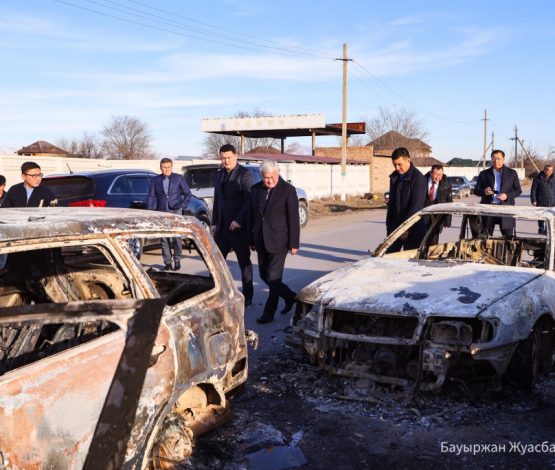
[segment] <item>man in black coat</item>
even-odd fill
[[[43,174],[39,165],[34,162],[26,162],[21,165],[21,169],[23,182],[12,186],[7,193],[5,198],[2,203],[2,208],[17,207],[44,207],[48,206],[56,199],[54,193],[47,187],[41,185]]]
[[[252,249],[257,251],[260,276],[269,287],[269,293],[262,316],[257,319],[257,323],[268,323],[272,321],[279,302],[279,296],[285,300],[285,306],[280,313],[287,314],[295,303],[295,293],[286,285],[282,281],[285,260],[289,251],[294,256],[298,251],[300,240],[300,230],[298,204],[298,200],[295,188],[280,177],[278,163],[269,159],[261,164],[260,169],[262,180],[251,188],[251,200],[249,218],[250,244]]]
[[[452,188],[443,170],[443,166],[439,164],[435,164],[425,176],[427,183],[427,190],[424,207],[440,203],[448,203],[453,202],[452,193]],[[428,245],[437,245],[439,240],[439,235],[444,227],[450,227],[452,217],[450,216],[442,216],[442,220],[436,225],[433,232],[428,239]],[[428,216],[426,231],[432,224],[436,223],[436,216]]]
[[[424,207],[426,192],[426,180],[422,173],[411,163],[409,151],[402,146],[393,151],[391,159],[396,170],[390,176],[390,196],[387,209],[386,223],[387,235],[391,233],[410,217]],[[413,225],[410,230],[401,235],[387,251],[388,253],[399,251],[403,249],[408,250],[418,248],[423,238],[426,229],[425,220],[420,220],[417,224]]]
[[[251,306],[253,294],[253,275],[250,254],[248,228],[248,215],[250,200],[250,190],[255,181],[252,175],[246,168],[238,164],[236,149],[230,143],[220,147],[220,157],[222,164],[222,168],[217,174],[215,183],[212,222],[211,230],[217,245],[225,259],[232,248],[236,255],[241,272],[243,292],[245,299],[245,306]]]
[[[550,164],[546,164],[542,172],[541,172],[534,178],[531,189],[530,196],[532,205],[540,207],[551,207],[555,206],[555,186],[554,167]],[[545,234],[546,230],[545,221],[539,220],[538,223],[538,233]]]
[[[517,172],[514,170],[504,165],[505,157],[505,153],[501,150],[493,150],[491,154],[492,163],[491,167],[480,172],[474,191],[475,195],[481,196],[480,204],[487,204],[515,205],[515,198],[519,196],[522,192]],[[488,235],[492,235],[495,227],[498,223],[503,236],[511,237],[515,235],[515,230],[516,224],[514,218],[504,217],[486,217],[482,216],[482,224]]]
[[[7,193],[5,190],[6,180],[5,176],[1,175],[0,176],[0,208],[5,198]]]

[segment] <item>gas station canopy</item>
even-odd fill
[[[312,137],[312,149],[314,154],[315,136],[342,136],[342,124],[325,124],[325,114],[307,114],[305,115],[292,115],[249,117],[217,118],[208,118],[202,119],[201,128],[203,132],[227,135],[240,136],[242,145],[244,138],[270,138],[281,139],[283,154],[284,140],[288,137]],[[347,124],[347,138],[352,134],[365,134],[365,122],[355,122]]]

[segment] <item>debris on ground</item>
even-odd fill
[[[405,391],[392,387],[377,386],[370,381],[329,376],[315,365],[303,361],[297,351],[285,350],[277,354],[261,358],[243,394],[233,400],[236,417],[233,421],[199,438],[191,460],[192,468],[237,470],[297,468],[308,463],[308,468],[354,468],[378,463],[386,457],[393,466],[410,463],[426,465],[450,456],[441,454],[439,446],[441,441],[465,439],[469,442],[506,442],[512,440],[535,443],[551,439],[552,433],[543,436],[549,426],[545,418],[545,411],[555,414],[552,407],[555,397],[555,372],[543,379],[532,394],[504,391],[490,382],[461,385],[457,382],[449,382],[441,392],[434,394],[420,394],[414,399]],[[471,467],[475,456],[451,456]],[[544,463],[553,456],[536,455],[534,462]],[[513,425],[518,416],[527,424],[519,428]],[[537,421],[536,429],[531,423]]]

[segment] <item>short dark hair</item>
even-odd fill
[[[26,162],[24,162],[21,166],[21,170],[22,174],[24,174],[33,169],[41,169],[39,165],[37,163],[30,161]]]
[[[6,184],[6,180],[5,176],[1,175],[0,176],[0,186],[2,186]]]
[[[225,144],[220,148],[219,153],[230,152],[234,153],[235,154],[237,153],[236,148],[231,144]]]
[[[442,172],[444,168],[443,165],[439,164],[434,164],[433,166],[432,164],[431,171],[438,170],[442,170]]]
[[[397,147],[393,152],[391,158],[392,160],[396,160],[402,157],[405,158],[409,158],[410,160],[410,154],[408,150],[404,147]]]
[[[503,150],[497,149],[493,149],[491,153],[491,156],[492,158],[494,154],[499,153],[503,156],[504,159],[505,157],[505,152]]]
[[[169,163],[173,164],[173,160],[169,158],[165,157],[160,160],[160,165],[167,163]]]

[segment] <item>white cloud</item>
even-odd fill
[[[489,29],[485,31],[467,31],[463,40],[451,45],[440,45],[433,48],[421,48],[407,41],[399,42],[381,51],[374,51],[370,54],[360,51],[356,53],[358,57],[357,61],[370,71],[375,76],[385,76],[404,75],[421,71],[452,66],[476,57],[489,53],[501,39],[498,32]]]

